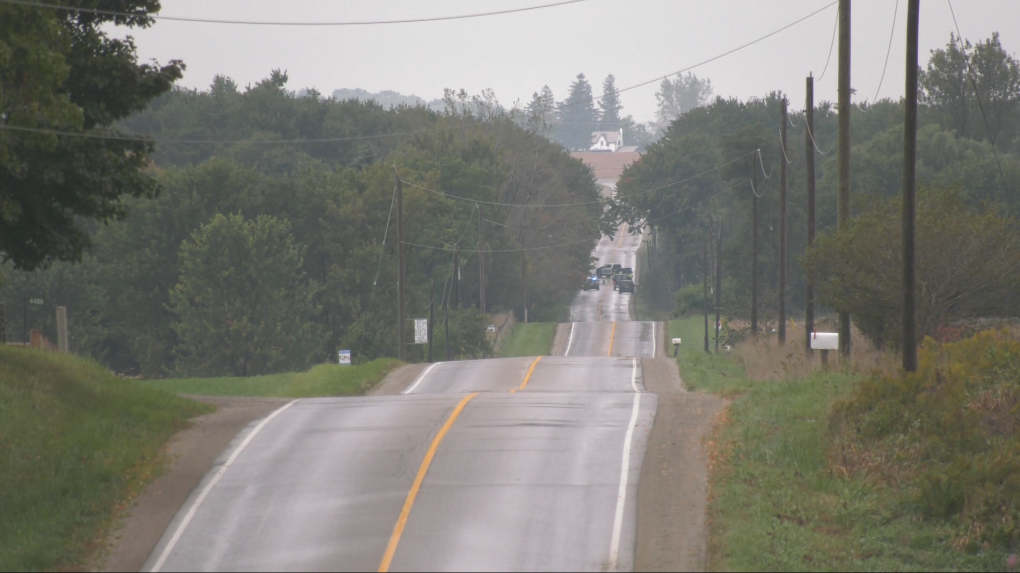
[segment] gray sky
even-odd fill
[[[227,75],[243,87],[267,76],[273,67],[289,71],[289,89],[313,87],[328,96],[336,88],[362,88],[373,92],[388,89],[429,99],[441,97],[443,87],[462,88],[473,94],[492,87],[502,104],[525,103],[546,83],[560,101],[577,73],[584,72],[598,96],[605,75],[615,74],[618,88],[634,85],[690,66],[769,33],[827,5],[831,0],[786,0],[778,3],[753,0],[589,0],[580,3],[508,15],[442,22],[346,27],[251,26],[160,21],[150,29],[133,31],[142,59],[182,59],[189,67],[181,85],[206,90],[216,73]],[[693,70],[700,77],[711,78],[716,95],[746,99],[780,89],[789,93],[792,109],[803,108],[804,77],[812,70],[817,79],[825,66],[835,22],[835,5],[809,19],[754,45]],[[453,15],[540,5],[553,0],[289,0],[163,0],[162,16],[269,21],[356,21]],[[872,99],[879,85],[893,21],[895,0],[857,0],[853,1],[852,80],[859,101]],[[956,0],[953,5],[963,36],[974,42],[998,31],[1007,53],[1020,52],[1020,0]],[[923,65],[931,49],[945,46],[954,27],[947,0],[927,0],[921,6],[920,54]],[[878,96],[899,98],[903,91],[906,0],[900,0],[888,68]],[[620,94],[625,111],[641,122],[653,119],[657,83]],[[827,72],[816,84],[816,101],[835,100],[836,68],[835,48]]]

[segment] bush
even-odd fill
[[[1006,331],[987,331],[960,342],[940,344],[929,338],[922,346],[917,373],[872,377],[857,389],[851,398],[834,406],[830,419],[833,440],[829,455],[830,469],[837,475],[863,477],[881,485],[900,488],[905,492],[904,502],[923,517],[950,520],[959,526],[955,547],[970,550],[982,547],[1010,548],[1020,544],[1020,342],[1008,338]]]

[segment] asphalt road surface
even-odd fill
[[[630,322],[629,296],[609,289],[580,293],[574,304],[569,346],[565,356],[438,363],[424,370],[402,395],[358,398],[305,399],[291,402],[239,435],[177,514],[142,569],[166,571],[217,570],[393,570],[449,571],[464,570],[632,570],[634,562],[637,490],[646,443],[655,417],[657,397],[644,390],[640,358],[658,353],[654,323]],[[601,259],[632,267],[640,237],[621,234],[613,241],[603,240],[595,252]]]

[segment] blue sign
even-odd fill
[[[339,365],[351,365],[351,350],[339,350]]]

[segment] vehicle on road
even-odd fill
[[[613,286],[614,290],[619,290],[619,285],[621,281],[630,278],[625,275],[621,273],[618,273],[613,276]]]
[[[608,264],[598,268],[596,272],[596,276],[600,278],[611,278],[613,273],[612,269],[612,265]]]
[[[633,269],[629,267],[622,267],[619,272],[624,275],[628,276],[629,278],[633,279],[634,275]]]
[[[618,273],[619,273],[622,268],[622,264],[613,264],[611,268],[612,273],[610,274],[614,275]]]
[[[619,281],[617,288],[621,294],[622,293],[627,292],[633,294],[635,291],[635,286],[633,280],[629,279],[623,279]]]
[[[588,278],[583,281],[582,288],[583,291],[594,290],[600,290],[600,285],[599,280],[597,276],[592,277]]]

